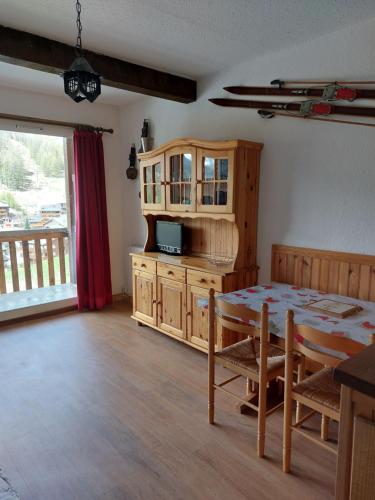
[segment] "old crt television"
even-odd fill
[[[183,224],[174,222],[162,221],[156,221],[156,246],[158,250],[165,253],[177,255],[181,255],[183,250]]]

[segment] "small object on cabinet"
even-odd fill
[[[139,152],[143,153],[148,152],[151,148],[150,126],[150,121],[146,119],[144,119],[141,136],[141,151]]]
[[[136,166],[136,148],[134,142],[131,147],[131,148],[129,156],[129,166],[126,170],[126,174],[127,178],[133,180],[137,178],[137,174],[138,174]]]

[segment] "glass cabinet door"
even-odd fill
[[[142,185],[141,194],[142,208],[158,210],[165,208],[164,174],[164,159],[163,155],[161,155],[148,160],[142,160],[141,165],[141,181]]]
[[[196,176],[195,167],[195,148],[175,148],[169,151],[166,155],[166,211],[182,211],[186,212],[195,211],[195,202],[196,198],[194,189]]]
[[[197,211],[204,212],[215,212],[232,213],[233,209],[232,203],[233,195],[233,185],[234,151],[220,151],[198,150],[197,161]]]

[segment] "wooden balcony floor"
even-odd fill
[[[76,285],[71,283],[40,288],[10,293],[0,295],[0,321],[4,321],[58,309],[68,307],[76,304],[76,300],[77,294]]]
[[[72,312],[4,327],[0,331],[0,378],[2,382],[0,421],[0,467],[23,500],[135,500],[139,499],[202,500],[328,500],[333,498],[335,459],[333,455],[297,435],[293,436],[292,474],[282,473],[282,409],[267,419],[266,459],[260,460],[256,454],[256,417],[236,414],[233,401],[219,394],[217,398],[217,424],[211,427],[207,421],[207,356],[146,327],[138,327],[130,317],[130,306],[118,303],[100,312],[84,313]]]

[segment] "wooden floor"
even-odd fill
[[[335,461],[332,455],[298,436],[294,436],[293,475],[284,475],[281,470],[281,443],[282,411],[268,418],[267,459],[259,460],[256,456],[256,417],[235,414],[232,400],[217,395],[217,426],[207,424],[206,373],[206,356],[146,327],[138,327],[130,318],[129,306],[117,304],[103,313],[81,313],[74,312],[0,329],[0,377],[1,381],[0,418],[0,467],[23,499],[59,500],[198,499],[204,500],[269,499],[331,499],[333,494]]]

